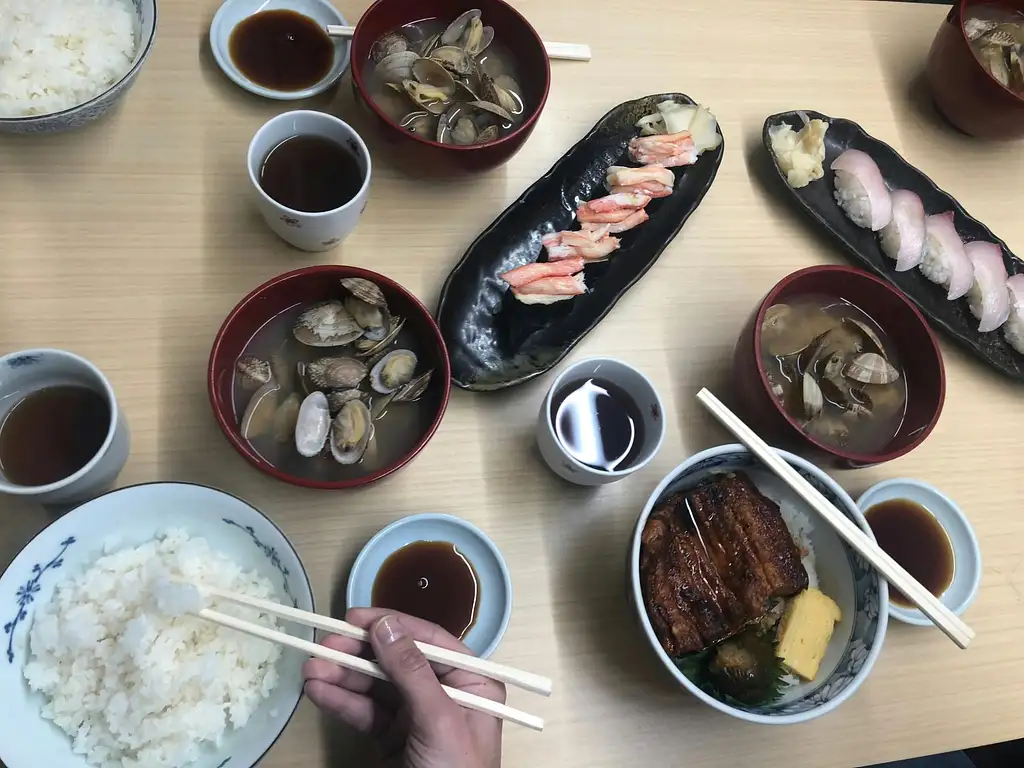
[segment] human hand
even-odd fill
[[[506,697],[505,685],[481,676],[442,665],[431,665],[415,645],[414,639],[463,653],[471,653],[461,642],[435,624],[384,609],[356,608],[347,612],[345,621],[369,630],[374,657],[393,682],[393,686],[320,659],[308,659],[303,668],[306,695],[320,708],[375,738],[387,763],[408,768],[500,768],[502,720],[466,709],[453,702],[442,688],[442,684],[502,703]],[[332,634],[320,642],[328,648],[359,656],[364,644]]]

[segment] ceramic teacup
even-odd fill
[[[46,485],[29,486],[15,484],[0,473],[0,493],[30,497],[45,505],[68,505],[95,497],[112,487],[126,463],[130,449],[130,436],[127,423],[119,407],[111,384],[98,368],[83,358],[70,352],[52,349],[31,349],[0,357],[0,425],[14,407],[32,393],[48,387],[74,385],[91,389],[105,399],[109,409],[110,421],[105,438],[96,454],[81,469],[66,477]]]
[[[664,411],[660,398],[653,384],[643,373],[623,362],[610,358],[596,357],[578,361],[567,368],[556,378],[540,408],[537,429],[537,444],[542,457],[553,472],[564,479],[579,485],[594,486],[615,482],[641,469],[655,456],[661,445],[665,434]],[[567,451],[557,435],[555,424],[556,398],[573,384],[585,382],[590,379],[600,379],[608,382],[624,392],[638,406],[643,426],[639,452],[627,466],[613,470],[600,469],[581,462]]]
[[[280,237],[295,248],[310,252],[322,252],[334,248],[354,230],[367,204],[372,172],[370,154],[361,137],[345,122],[333,116],[316,111],[298,110],[284,113],[271,119],[259,129],[250,143],[247,162],[249,176],[260,212],[270,228]],[[282,142],[297,136],[316,136],[336,142],[348,148],[357,161],[363,180],[358,193],[347,203],[331,210],[315,213],[299,211],[280,204],[266,193],[259,183],[261,167],[270,152]]]

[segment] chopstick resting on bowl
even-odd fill
[[[206,608],[201,608],[195,614],[201,618],[219,625],[292,648],[377,679],[386,681],[390,678],[376,663],[348,654],[330,649],[316,643]],[[542,718],[489,699],[442,685],[446,694],[460,706],[483,713],[539,731],[544,730],[544,722]]]
[[[583,44],[552,42],[545,41],[544,45],[549,58],[554,59],[577,61],[590,61],[592,57],[590,46]],[[331,25],[326,25],[327,34],[332,37],[343,38],[347,39],[353,37],[356,28],[351,26]]]
[[[702,388],[696,398],[724,426],[731,432],[766,466],[784,481],[826,521],[831,525],[842,538],[909,599],[937,626],[962,649],[966,649],[975,636],[974,631],[900,565],[806,480],[768,444],[707,389]]]
[[[552,695],[552,679],[460,652],[417,641],[417,645],[428,660],[487,677],[546,697]],[[369,635],[367,631],[350,623],[259,598],[203,585],[193,585],[204,595],[216,597],[257,609],[295,623],[331,632],[362,642],[369,642]]]

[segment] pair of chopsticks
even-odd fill
[[[697,395],[697,399],[724,426],[731,432],[767,467],[785,482],[827,522],[831,525],[842,538],[909,599],[937,626],[962,649],[966,649],[976,634],[969,627],[808,482],[787,462],[724,404],[704,387]]]
[[[253,636],[289,647],[377,679],[387,681],[389,677],[376,663],[345,653],[204,607],[196,613],[200,618]],[[552,681],[548,678],[483,659],[417,641],[417,646],[428,660],[477,674],[545,696],[552,693]],[[368,631],[349,623],[266,600],[209,586],[195,585],[202,595],[219,598],[257,609],[295,623],[331,632],[362,642],[369,642]],[[451,699],[463,707],[539,731],[543,730],[544,722],[542,718],[497,702],[447,686],[442,686]]]
[[[549,42],[544,41],[544,45],[549,58],[576,61],[590,61],[592,57],[591,49],[588,45],[571,43]],[[327,24],[326,29],[328,36],[347,39],[353,37],[356,27]]]

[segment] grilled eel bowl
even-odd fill
[[[644,634],[667,671],[687,690],[714,709],[744,720],[775,725],[804,722],[833,710],[852,695],[868,675],[879,655],[886,629],[888,589],[884,580],[796,495],[758,462],[741,444],[719,446],[693,456],[668,475],[649,498],[634,531],[629,559],[630,593]],[[778,453],[870,536],[871,532],[862,514],[841,487],[816,466],[786,451]]]

